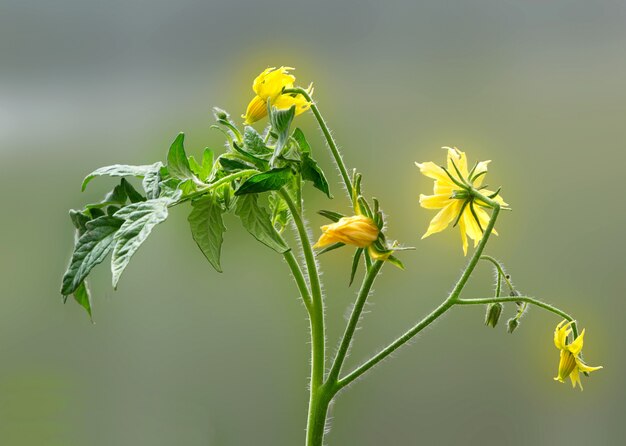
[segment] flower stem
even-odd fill
[[[328,383],[334,386],[350,346],[364,306],[369,295],[372,286],[385,261],[378,260],[369,268],[360,290],[351,315],[335,358],[328,377]]]
[[[349,384],[386,358],[437,319],[458,302],[460,294],[476,266],[489,239],[500,211],[500,205],[496,202],[483,196],[477,192],[473,191],[493,209],[491,217],[480,242],[477,248],[453,290],[445,301],[441,304],[432,312],[377,354],[343,378],[338,381],[337,386],[341,389]]]
[[[286,89],[282,92],[287,93],[293,93],[302,95],[310,103],[310,107],[317,121],[319,126],[323,133],[339,170],[343,181],[350,199],[352,199],[352,184],[346,167],[336,144],[327,125],[320,112],[316,104],[306,90],[297,86],[296,88]]]

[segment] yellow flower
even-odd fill
[[[283,94],[283,89],[293,88],[296,77],[289,73],[289,71],[295,69],[290,67],[281,67],[277,69],[273,67],[265,69],[254,81],[252,87],[256,95],[249,104],[247,108],[246,114],[241,116],[245,119],[245,124],[251,124],[263,118],[267,115],[267,105],[268,101],[275,107],[279,109],[288,109],[295,105],[295,114],[298,115],[309,109],[310,105],[308,101],[301,95]],[[314,92],[310,85],[307,91],[310,95]]]
[[[321,248],[338,242],[364,248],[369,246],[378,239],[379,233],[379,229],[372,219],[362,215],[357,215],[349,217],[343,217],[336,222],[331,224],[322,226],[321,229],[323,233],[313,248]]]
[[[485,196],[493,196],[493,200],[506,207],[506,204],[498,194],[481,187],[490,160],[476,163],[472,170],[468,172],[468,165],[465,153],[455,148],[444,147],[447,151],[447,172],[441,167],[432,162],[416,163],[417,166],[424,175],[435,180],[434,189],[434,194],[429,196],[420,194],[420,205],[427,209],[441,209],[433,219],[422,239],[447,228],[451,222],[460,227],[464,254],[467,255],[468,243],[467,237],[473,239],[475,248],[482,238],[484,229],[489,221],[489,216],[483,208],[488,207],[485,203],[472,197],[468,190],[470,186]],[[495,229],[493,233],[497,235]]]
[[[554,379],[563,382],[569,376],[574,388],[579,385],[581,390],[583,389],[578,372],[591,372],[602,368],[601,366],[597,367],[592,367],[585,364],[580,357],[580,353],[583,347],[583,341],[585,330],[583,329],[579,336],[571,343],[567,343],[568,337],[571,332],[570,325],[574,322],[568,322],[564,320],[556,326],[554,337],[554,343],[556,348],[560,350],[560,358],[558,374]]]

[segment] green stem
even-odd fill
[[[311,297],[307,284],[299,264],[296,259],[291,249],[286,251],[283,255],[291,271],[295,281],[304,303],[310,315],[312,310]]]
[[[287,94],[293,93],[302,95],[310,103],[310,107],[317,121],[319,126],[323,133],[337,165],[340,171],[341,176],[347,191],[349,198],[352,199],[352,184],[347,170],[337,146],[326,123],[323,118],[316,104],[306,90],[297,86],[296,88],[286,89],[283,92]]]
[[[375,262],[371,268],[369,268],[360,290],[342,339],[329,374],[327,382],[334,386],[352,341],[353,337],[355,331],[372,286],[376,278],[384,263],[385,262],[380,260]]]
[[[515,303],[519,302],[523,302],[534,305],[553,313],[569,321],[573,322],[571,326],[574,336],[574,338],[578,336],[578,332],[576,323],[572,316],[565,312],[551,305],[534,298],[526,296],[508,296],[506,297],[499,297],[476,299],[458,299],[456,302],[457,305],[483,305],[498,302],[503,303],[507,303],[511,302]]]
[[[311,291],[311,310],[309,314],[311,334],[311,373],[309,406],[307,422],[307,446],[317,446],[322,444],[327,411],[329,402],[326,397],[323,387],[325,364],[325,334],[324,307],[321,290],[318,268],[306,227],[300,213],[299,208],[285,189],[281,189],[279,193],[288,206],[296,227],[304,255]]]
[[[500,205],[496,202],[486,197],[472,189],[472,193],[489,205],[493,209],[491,217],[480,242],[477,248],[457,283],[447,299],[431,313],[373,357],[343,378],[338,381],[337,385],[339,389],[343,388],[365,373],[393,353],[397,349],[405,344],[416,335],[442,315],[457,302],[464,287],[475,268],[489,239],[500,211]]]
[[[174,206],[190,200],[199,196],[206,194],[206,193],[216,189],[218,187],[228,183],[234,180],[245,176],[255,174],[260,172],[254,169],[245,169],[226,176],[214,182],[209,184],[204,188],[197,191],[184,197],[172,204]]]
[[[501,276],[505,281],[511,292],[513,292],[514,288],[510,280],[507,276],[501,263],[496,259],[490,256],[486,255],[482,255],[480,259],[483,260],[491,262],[495,267],[497,269],[499,276]]]

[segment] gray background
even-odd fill
[[[175,209],[137,254],[115,293],[106,267],[99,267],[93,279],[95,326],[75,303],[63,305],[58,290],[74,237],[66,211],[100,197],[114,182],[100,178],[82,195],[79,182],[92,168],[115,163],[142,164],[162,160],[177,131],[186,131],[188,152],[198,155],[204,146],[221,147],[221,135],[209,130],[213,104],[240,115],[251,97],[250,81],[266,66],[293,65],[301,85],[315,81],[317,100],[343,148],[348,165],[364,172],[366,193],[379,197],[389,217],[389,235],[419,249],[402,256],[408,271],[385,267],[348,363],[352,367],[399,334],[442,300],[464,265],[457,230],[419,240],[433,214],[418,207],[418,194],[431,192],[432,183],[419,175],[413,161],[443,160],[442,145],[457,145],[473,160],[492,159],[487,183],[500,186],[514,211],[503,215],[487,252],[504,259],[520,289],[571,311],[587,330],[585,358],[606,368],[584,380],[584,393],[554,382],[559,355],[551,340],[557,318],[533,308],[514,335],[482,326],[483,308],[457,308],[339,398],[334,408],[329,445],[487,444],[491,445],[622,444],[624,436],[624,260],[624,151],[626,107],[626,5],[621,1],[320,1],[301,3],[282,1],[0,1],[0,180],[3,202],[0,237],[0,443],[14,445],[290,445],[303,443],[307,394],[308,346],[306,315],[280,256],[257,244],[229,218],[221,276],[208,266],[189,235],[184,208]],[[322,259],[327,294],[330,347],[335,346],[355,290],[346,288],[350,252],[335,251]],[[336,199],[330,204],[318,191],[308,191],[310,222],[315,234],[323,220],[313,212],[323,207],[346,211],[346,204],[312,115],[297,118],[332,181]],[[483,297],[491,294],[491,271],[484,264],[468,287],[464,297]]]

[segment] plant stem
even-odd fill
[[[299,264],[293,254],[292,249],[286,251],[283,255],[291,271],[297,286],[307,310],[310,314],[312,310],[311,297],[307,284]]]
[[[322,387],[324,379],[325,363],[325,334],[324,307],[321,290],[318,268],[306,227],[300,213],[299,208],[285,189],[281,189],[279,193],[287,204],[295,224],[302,248],[305,260],[311,292],[311,310],[309,314],[311,334],[311,370],[309,406],[307,424],[307,446],[322,445],[326,415],[329,402],[325,400],[326,395]]]
[[[334,386],[350,346],[363,309],[374,281],[385,262],[380,260],[375,262],[371,268],[369,268],[360,290],[342,339],[329,374],[327,382]]]
[[[374,356],[345,377],[339,380],[337,386],[341,389],[349,384],[386,358],[446,312],[457,302],[464,287],[475,268],[489,239],[500,211],[500,205],[496,202],[483,196],[476,191],[473,191],[479,198],[492,207],[493,211],[490,220],[477,248],[453,290],[445,301],[418,323]]]
[[[302,95],[310,103],[310,107],[317,121],[319,126],[323,133],[339,170],[350,200],[352,200],[352,184],[347,170],[337,146],[326,123],[323,118],[316,104],[306,90],[297,86],[296,88],[287,89],[283,90],[285,94],[293,93]]]
[[[206,185],[206,187],[188,195],[172,204],[171,206],[174,206],[190,200],[213,190],[220,186],[228,183],[234,180],[245,176],[255,174],[260,172],[254,169],[248,169],[239,171],[224,177],[218,180],[213,183]]]

